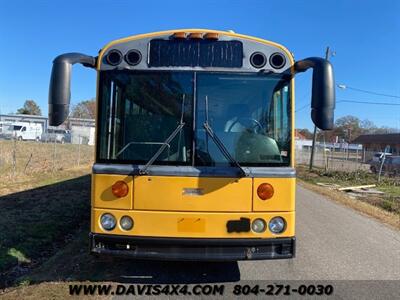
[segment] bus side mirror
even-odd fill
[[[49,126],[57,126],[63,123],[66,119],[69,113],[70,95],[70,87],[72,64],[79,63],[87,67],[95,68],[96,60],[94,57],[78,53],[68,53],[58,56],[53,62],[53,64],[50,82],[49,93]]]
[[[295,73],[303,72],[310,68],[313,68],[312,83],[311,117],[315,125],[322,130],[329,130],[333,129],[334,125],[335,94],[335,85],[332,65],[331,65],[329,61],[325,59],[316,57],[312,57],[296,62],[294,66]]]

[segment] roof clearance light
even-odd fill
[[[218,40],[219,38],[219,34],[214,32],[209,32],[205,34],[204,37],[205,39]]]
[[[268,183],[263,183],[259,185],[257,189],[257,194],[260,199],[265,200],[272,198],[274,194],[274,189],[272,185]]]
[[[203,34],[199,32],[194,32],[196,33],[190,33],[188,37],[191,39],[202,39],[203,35]]]
[[[112,185],[112,191],[113,195],[119,198],[124,197],[128,194],[129,190],[127,183],[121,180],[116,182]]]
[[[174,38],[181,39],[185,39],[186,37],[186,32],[175,32],[172,37]]]

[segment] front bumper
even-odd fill
[[[236,239],[182,238],[164,238],[112,235],[90,233],[90,249],[91,253],[96,254],[127,257],[138,259],[161,260],[212,261],[258,260],[267,259],[286,259],[295,257],[295,237],[283,238],[255,239],[251,238],[247,239]]]

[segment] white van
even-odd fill
[[[41,124],[18,123],[12,123],[9,127],[7,131],[9,136],[14,139],[21,140],[33,140],[40,141],[41,136],[43,131]]]

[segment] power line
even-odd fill
[[[362,89],[356,88],[349,86],[348,86],[344,84],[338,84],[337,86],[342,89],[348,89],[352,90],[369,94],[377,95],[382,96],[394,98],[400,99],[400,96],[393,95],[381,93],[370,91]]]
[[[400,103],[395,103],[381,102],[377,102],[365,101],[349,99],[342,99],[338,98],[336,102],[337,103],[353,103],[362,104],[375,105],[394,106],[400,106]],[[312,104],[310,103],[309,103],[305,105],[294,111],[297,112],[298,112],[310,106]]]
[[[358,100],[344,99],[336,99],[340,101],[335,102],[338,103],[344,102],[349,103],[356,103],[363,104],[378,105],[395,106],[400,106],[400,103],[395,103],[381,102],[363,101]]]
[[[309,103],[305,105],[294,111],[297,112],[298,112],[308,107],[309,105],[310,107],[310,103]]]

